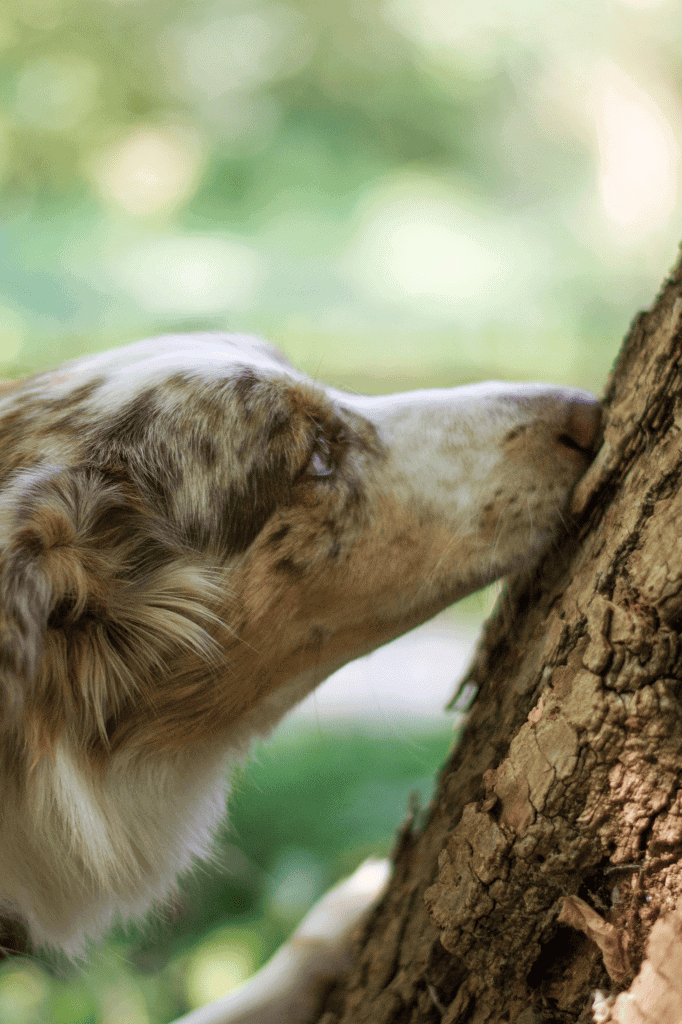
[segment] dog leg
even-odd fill
[[[350,963],[350,942],[353,931],[382,894],[390,874],[389,861],[369,858],[352,874],[327,892],[309,912],[292,936],[254,976],[224,997],[177,1020],[174,1024],[302,1024],[313,1019],[327,989]]]

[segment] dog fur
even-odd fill
[[[83,359],[0,390],[0,732],[0,912],[25,924],[32,942],[78,955],[117,918],[138,918],[168,897],[180,875],[208,853],[225,808],[231,766],[297,702],[338,667],[401,634],[468,593],[537,559],[562,529],[561,515],[572,487],[588,464],[598,429],[599,407],[588,393],[541,385],[489,384],[368,399],[315,385],[266,343],[237,335],[167,336]]]

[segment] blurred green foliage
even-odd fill
[[[9,375],[166,329],[227,328],[265,333],[313,376],[360,390],[378,391],[486,377],[542,378],[600,389],[629,319],[652,296],[673,258],[680,232],[681,12],[679,0],[489,0],[481,5],[425,0],[3,0],[0,10],[0,361]],[[387,737],[314,733],[280,735],[236,781],[231,816],[213,866],[200,868],[184,885],[165,922],[109,940],[85,970],[14,960],[0,968],[0,1022],[16,1024],[159,1024],[236,982],[265,959],[326,887],[370,852],[386,852],[414,787],[425,797],[451,738],[446,725],[440,734]]]
[[[538,376],[600,386],[629,318],[650,297],[674,256],[679,216],[680,3],[572,0],[548,5],[497,0],[473,9],[444,0],[329,0],[5,0],[0,10],[0,355],[11,373],[164,329],[225,326],[267,333],[307,369],[340,383],[387,391],[395,380],[430,382],[490,375]]]

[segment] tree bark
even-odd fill
[[[422,827],[407,823],[397,843],[394,876],[385,897],[358,936],[353,968],[328,996],[318,1024],[530,1024],[613,1020],[638,1024],[679,1024],[682,1019],[682,917],[673,912],[682,894],[682,642],[682,496],[678,487],[682,469],[682,266],[678,265],[651,310],[637,315],[606,387],[604,445],[573,496],[574,531],[546,557],[533,580],[512,582],[488,624],[467,680],[479,689],[461,740],[442,772],[435,800]]]

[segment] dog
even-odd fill
[[[21,922],[34,946],[55,947],[76,958],[116,920],[138,919],[168,898],[180,876],[207,855],[224,814],[231,767],[294,706],[337,668],[407,631],[472,591],[534,563],[560,533],[570,492],[592,458],[599,431],[599,403],[588,392],[545,385],[494,383],[375,397],[358,396],[318,385],[293,368],[280,352],[258,339],[226,333],[165,336],[71,362],[62,368],[6,385],[0,393],[0,758],[0,915]]]

